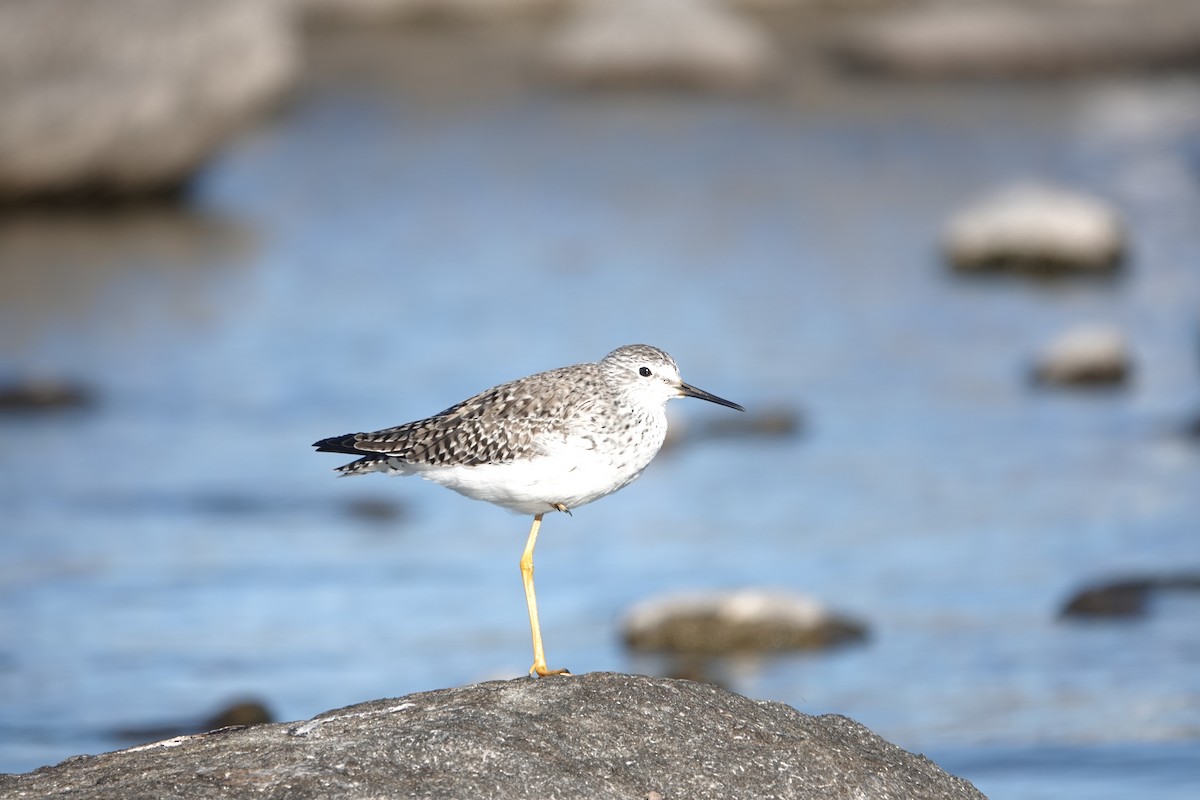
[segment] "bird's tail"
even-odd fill
[[[357,434],[351,433],[338,436],[331,437],[314,442],[312,446],[319,452],[330,452],[352,454],[361,454],[361,451],[355,447]]]
[[[387,469],[387,457],[381,454],[371,454],[363,455],[363,451],[356,448],[357,434],[352,433],[328,438],[314,442],[312,446],[319,452],[330,452],[364,456],[354,461],[334,469],[342,476],[350,476]]]
[[[379,471],[389,472],[388,462],[387,458],[383,456],[366,456],[357,460],[334,469],[339,473],[340,477],[345,477]]]

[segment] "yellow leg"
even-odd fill
[[[570,674],[564,669],[551,670],[547,668],[539,626],[533,575],[533,553],[543,515],[538,513],[534,519],[524,552],[519,562],[526,596],[531,629],[534,661],[529,674],[541,676],[560,674]]]

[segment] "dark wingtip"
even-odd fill
[[[355,446],[356,434],[345,434],[343,435],[323,439],[313,443],[312,446],[319,452],[329,452],[351,454],[362,454]]]

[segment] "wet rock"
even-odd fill
[[[848,718],[834,715],[808,716],[781,704],[756,701],[707,685],[628,675],[600,674],[492,682],[349,706],[300,723],[263,725],[175,739],[94,757],[78,757],[28,774],[0,776],[0,796],[76,796],[102,800],[253,798],[546,798],[693,798],[770,797],[797,800],[837,797],[919,797],[928,800],[984,800],[976,788],[925,759],[894,746]]]
[[[52,378],[35,377],[24,379],[11,379],[0,384],[0,412],[16,412],[20,413],[78,409],[90,407],[94,404],[94,396],[90,389],[78,383]]]
[[[735,438],[741,439],[752,438],[784,439],[796,436],[803,430],[803,418],[799,411],[789,408],[776,408],[752,409],[743,414],[732,415],[727,419],[714,419],[696,423],[673,418],[663,448],[671,449],[682,444],[710,439]]]
[[[951,264],[960,271],[1011,270],[1045,274],[1066,273],[1110,274],[1118,265],[1125,248],[1124,226],[1115,210],[1099,199],[1063,188],[1032,182],[1021,182],[1002,188],[970,205],[951,219],[943,236],[944,249]]]
[[[1118,385],[1126,381],[1132,370],[1132,359],[1129,346],[1123,333],[1118,329],[1106,326],[1084,326],[1067,331],[1052,341],[1037,359],[1033,376],[1036,382],[1067,387],[1102,387]]]
[[[544,59],[552,74],[565,82],[593,86],[629,86],[662,85],[717,89],[747,88],[761,83],[767,76],[774,56],[763,32],[756,25],[715,0],[582,0],[548,42]]]
[[[919,76],[978,76],[1063,74],[1102,70],[1174,67],[1200,63],[1200,6],[1190,0],[1143,0],[1139,2],[935,3],[862,18],[844,30],[830,50],[844,65],[866,71]]]
[[[631,609],[622,623],[625,644],[630,650],[684,654],[718,655],[822,648],[866,639],[866,626],[860,622],[833,613],[813,599],[788,593],[757,590],[739,590],[726,592],[688,593],[647,600]]]
[[[0,199],[9,201],[48,197],[122,196],[170,192],[178,187],[235,132],[280,98],[296,72],[297,42],[286,3],[231,0],[108,0],[98,3],[70,0],[0,3],[0,164]]]
[[[1139,576],[1112,580],[1087,586],[1073,593],[1060,610],[1059,616],[1063,618],[1127,618],[1142,617],[1147,614],[1151,601],[1157,593],[1172,591],[1200,592],[1200,575],[1181,574],[1158,576]]]

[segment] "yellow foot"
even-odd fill
[[[570,509],[562,503],[552,503],[551,507],[560,512],[572,515]]]
[[[529,670],[529,676],[543,677],[551,675],[570,675],[571,673],[565,669],[548,669],[544,663],[542,664],[535,663]]]

